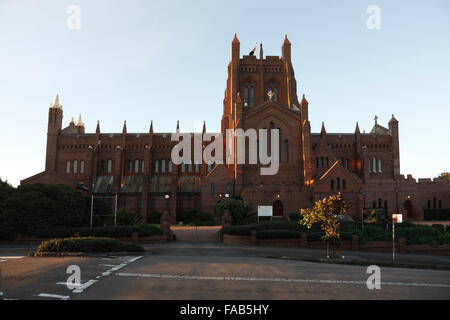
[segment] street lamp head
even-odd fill
[[[167,193],[165,196],[165,199],[169,199],[170,197]]]
[[[228,193],[224,195],[226,196],[224,197],[229,198],[229,194]]]

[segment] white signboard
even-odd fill
[[[402,214],[392,214],[392,221],[395,223],[402,223]]]
[[[265,216],[272,217],[272,211],[273,207],[271,206],[258,206],[258,216]]]

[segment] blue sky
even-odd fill
[[[155,131],[173,132],[179,119],[182,130],[193,131],[196,123],[206,120],[208,131],[220,128],[220,119],[232,38],[236,32],[241,43],[241,54],[248,54],[256,42],[263,42],[264,55],[281,55],[281,46],[286,32],[292,44],[292,57],[299,93],[305,93],[309,103],[312,132],[319,132],[323,120],[328,132],[353,132],[357,120],[361,129],[370,132],[377,114],[379,123],[386,126],[392,114],[399,120],[400,134],[401,172],[416,177],[434,177],[450,168],[449,128],[450,110],[450,1],[363,1],[278,1],[264,0],[228,1],[197,0],[193,1],[31,0],[0,0],[0,106],[1,116],[0,137],[3,151],[0,157],[0,176],[13,184],[44,169],[48,106],[58,92],[64,111],[63,127],[81,112],[87,132],[94,132],[97,120],[101,121],[101,132],[120,132],[126,119],[129,132],[147,132],[153,119]],[[368,5],[377,5],[381,10],[381,30],[369,30],[366,26]],[[69,30],[66,24],[69,15],[66,11],[69,5],[77,5],[81,10],[81,29]]]

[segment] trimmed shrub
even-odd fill
[[[276,239],[295,238],[300,238],[302,232],[297,231],[293,230],[265,230],[263,231],[257,231],[257,235],[256,233],[258,239]]]
[[[102,238],[87,237],[83,238],[74,238],[54,239],[42,242],[37,249],[37,253],[46,252],[145,252],[144,248],[140,245],[129,243],[123,243],[112,239]]]
[[[135,230],[137,230],[139,234],[140,237],[143,237],[153,235],[164,235],[164,233],[162,229],[161,229],[159,225],[151,224],[140,224],[136,226],[135,225]]]
[[[124,226],[130,226],[135,225],[141,223],[142,218],[139,212],[131,212],[124,208],[120,208],[116,213],[116,219],[117,225]],[[114,224],[114,220],[113,219],[110,224]]]
[[[224,227],[221,229],[221,233],[223,234],[236,235],[250,235],[252,230],[254,229],[254,226],[250,225],[242,225],[238,226],[230,226]]]
[[[288,216],[291,221],[295,221],[297,222],[299,221],[301,217],[300,212],[291,212],[293,213],[289,213]]]

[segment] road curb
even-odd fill
[[[402,263],[398,263],[375,261],[368,261],[370,260],[363,261],[359,261],[340,259],[327,259],[323,258],[301,257],[296,257],[274,256],[268,256],[265,258],[285,260],[300,261],[318,263],[338,264],[349,265],[354,265],[365,266],[376,265],[380,267],[404,268],[419,269],[441,270],[450,271],[450,266],[442,265],[426,265],[418,264]]]
[[[31,252],[27,255],[30,257],[97,257],[120,256],[145,256],[151,254],[147,251],[143,252],[103,252],[105,253],[99,252]]]

